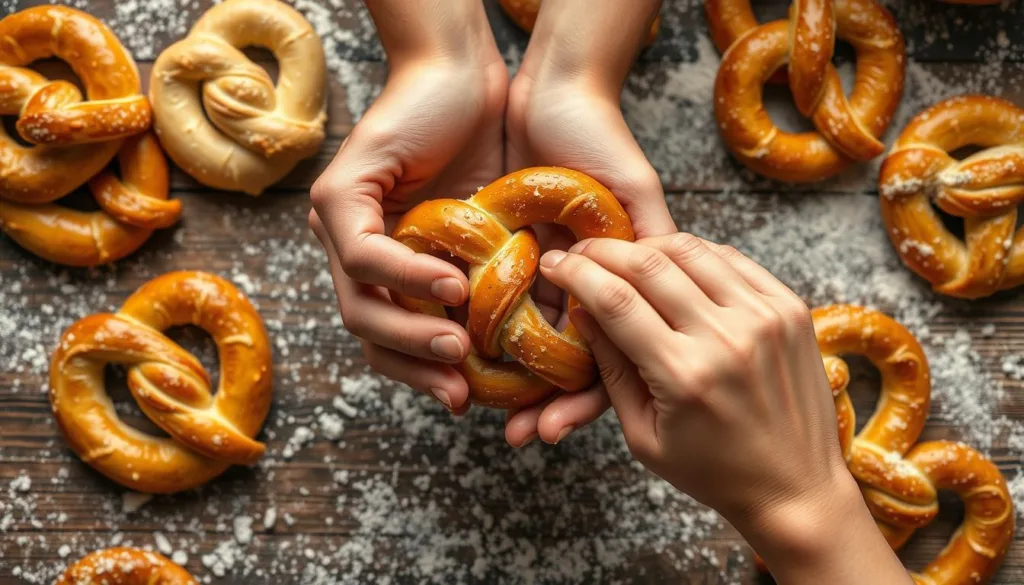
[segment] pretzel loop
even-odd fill
[[[572,326],[559,333],[544,319],[528,292],[536,277],[540,251],[535,235],[526,226],[542,223],[557,223],[569,227],[577,238],[608,237],[629,240],[635,238],[628,217],[613,195],[590,177],[568,169],[541,167],[514,172],[492,183],[467,200],[442,199],[423,202],[402,216],[392,236],[416,252],[445,252],[469,262],[470,294],[467,330],[474,345],[470,357],[458,367],[469,383],[471,396],[476,403],[499,408],[524,406],[539,401],[559,388],[571,391],[583,389],[591,384],[596,376],[594,360]],[[439,316],[447,315],[441,306],[392,293],[396,303],[412,311]],[[510,354],[517,362],[501,362],[502,353]]]
[[[60,428],[74,451],[91,466],[118,483],[143,492],[170,493],[192,488],[223,472],[230,464],[251,465],[263,455],[265,445],[254,440],[271,404],[269,343],[258,314],[236,288],[218,277],[202,273],[172,272],[147,283],[128,299],[118,314],[94,314],[75,323],[65,333],[52,359],[50,400]],[[128,365],[128,386],[142,412],[173,438],[164,439],[148,436],[125,425],[117,416],[104,390],[103,369],[108,362]],[[165,328],[184,324],[195,324],[210,333],[217,345],[221,363],[220,387],[213,396],[208,374],[193,356],[161,333]]]
[[[1002,100],[981,96],[965,96],[944,101],[923,112],[910,122],[883,163],[879,184],[881,210],[890,238],[905,264],[930,282],[938,292],[964,298],[978,298],[1024,283],[1024,231],[1016,229],[1017,208],[1024,200],[1024,110]],[[947,213],[964,219],[964,242],[949,231],[933,208],[932,203]],[[978,146],[985,149],[960,161],[947,154],[967,146]]]
[[[819,345],[839,416],[840,443],[850,471],[860,484],[865,500],[881,531],[895,550],[901,548],[917,529],[931,522],[938,512],[937,490],[953,490],[964,500],[966,513],[962,524],[943,551],[919,574],[912,575],[918,585],[957,585],[986,582],[999,567],[1014,534],[1013,504],[1004,478],[993,463],[968,446],[944,440],[915,444],[923,428],[930,400],[930,376],[925,354],[915,338],[902,326],[876,311],[850,306],[832,306],[813,310],[812,314]],[[855,418],[847,390],[849,372],[840,355],[855,354],[867,357],[881,373],[882,387],[876,411],[860,432],[854,435]]]
[[[117,547],[94,552],[73,563],[58,579],[54,585],[199,585],[197,581],[186,571],[159,553],[124,547]]]
[[[157,132],[172,159],[197,180],[213,187],[257,194],[286,175],[299,161],[316,153],[325,136],[325,59],[319,37],[299,12],[278,0],[227,0],[204,13],[185,39],[167,48],[157,59],[151,75],[150,97],[153,102]],[[265,70],[248,59],[240,49],[252,45],[267,47],[277,59],[281,69],[276,87]]]
[[[905,61],[904,41],[889,12],[875,0],[804,0],[793,3],[789,18],[758,26],[748,0],[707,0],[706,6],[713,37],[724,54],[716,80],[715,93],[716,120],[727,147],[744,164],[766,177],[793,182],[812,182],[833,176],[854,161],[871,160],[885,149],[879,139],[887,127],[902,95]],[[779,78],[776,74],[787,63],[789,84],[799,111],[812,119],[817,131],[795,135],[778,129],[762,106],[762,84]],[[855,86],[848,100],[844,93],[839,76],[831,61],[836,36],[852,44],[858,53]]]

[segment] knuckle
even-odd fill
[[[701,257],[707,250],[700,239],[690,234],[681,232],[669,236],[664,249],[664,253],[678,263],[689,263]]]
[[[319,207],[327,203],[333,196],[338,191],[336,182],[329,174],[325,173],[315,180],[310,189],[310,198],[315,208]]]
[[[792,297],[783,302],[780,310],[783,316],[796,331],[804,331],[813,329],[813,322],[810,310],[806,304],[798,297],[794,294]]]
[[[607,361],[603,361],[598,363],[599,374],[606,387],[613,388],[617,388],[623,385],[626,380],[626,372],[622,365]]]
[[[623,319],[630,315],[635,309],[635,293],[623,282],[612,280],[598,289],[595,301],[599,312],[611,319]]]
[[[368,268],[368,264],[364,255],[361,250],[361,239],[356,239],[354,245],[344,246],[338,251],[339,261],[344,272],[353,279],[358,280],[365,274]]]
[[[642,246],[638,246],[633,249],[628,260],[628,266],[630,270],[638,276],[645,279],[652,279],[662,274],[668,269],[671,262],[665,254],[655,249]]]
[[[350,334],[358,338],[363,339],[367,338],[367,324],[362,315],[362,311],[356,311],[349,303],[341,303],[340,310],[343,325]]]
[[[745,258],[744,254],[736,248],[731,245],[726,244],[724,245],[720,245],[719,250],[720,256],[726,259],[736,259]]]

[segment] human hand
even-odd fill
[[[311,189],[310,226],[327,252],[344,325],[361,341],[368,364],[380,373],[438,398],[452,413],[463,413],[469,406],[466,382],[452,365],[465,359],[471,343],[464,329],[452,321],[409,312],[392,303],[387,288],[409,296],[455,306],[465,303],[469,285],[465,274],[452,264],[425,254],[416,254],[387,235],[400,213],[426,198],[467,196],[502,174],[503,118],[509,76],[478,0],[448,1],[441,9],[431,3],[409,3],[402,0],[368,0],[389,60],[389,77],[382,93],[351,132],[334,159]]]
[[[620,89],[635,55],[645,41],[659,1],[644,0],[636,5],[636,10],[624,11],[615,3],[596,5],[591,1],[565,0],[543,4],[523,64],[511,84],[506,122],[506,155],[508,171],[538,165],[569,167],[592,176],[614,193],[632,220],[637,237],[652,237],[677,231],[668,210],[658,174],[635,141],[620,111]],[[587,390],[559,395],[550,401],[509,413],[506,425],[506,441],[513,446],[523,446],[537,437],[554,444],[574,430],[596,419],[611,405],[601,384]],[[541,280],[533,296],[548,319],[557,322],[564,303],[562,291]],[[567,232],[546,228],[537,232],[543,248],[566,247],[573,241]]]
[[[592,350],[630,450],[646,467],[699,501],[719,511],[758,550],[779,583],[874,583],[908,585],[912,582],[875,525],[840,452],[834,404],[815,339],[809,311],[801,299],[761,267],[732,248],[714,245],[684,233],[630,243],[607,239],[583,241],[566,252],[550,251],[541,258],[541,273],[581,301],[570,318]]]

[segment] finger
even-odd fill
[[[521,448],[533,442],[539,437],[538,424],[543,409],[551,400],[543,402],[513,411],[509,411],[506,418],[505,433],[506,442],[512,447]]]
[[[386,235],[381,202],[387,192],[394,188],[396,173],[378,164],[369,164],[363,160],[366,156],[354,141],[340,152],[329,168],[312,186],[311,195],[316,219],[323,227],[328,238],[320,238],[325,246],[334,248],[346,274],[359,282],[385,287],[411,297],[454,305],[462,304],[467,297],[468,281],[465,275],[451,264],[427,254],[418,254]]]
[[[710,299],[720,306],[727,307],[747,304],[758,301],[756,292],[731,265],[704,245],[702,240],[690,234],[680,232],[669,235],[643,239],[636,243],[658,249],[683,270]]]
[[[576,392],[569,392],[561,394],[556,397],[541,410],[537,423],[537,431],[540,438],[545,442],[551,444],[556,444],[566,439],[574,431],[592,422],[601,416],[611,405],[608,395],[600,383],[588,389]]]
[[[718,308],[697,284],[671,259],[657,248],[614,239],[602,238],[586,240],[573,247],[572,252],[584,255],[606,269],[629,282],[651,305],[673,329],[685,331],[689,325],[699,321],[700,317]]]
[[[731,246],[719,244],[701,239],[704,244],[727,262],[756,290],[764,294],[772,296],[787,296],[796,294],[780,281],[766,269]]]
[[[634,363],[641,364],[662,353],[666,338],[677,333],[671,330],[665,321],[637,291],[634,287],[620,277],[610,272],[586,256],[558,251],[550,251],[541,258],[540,264],[543,275],[574,296],[587,311],[596,318],[601,327],[617,346],[621,348]]]
[[[469,407],[469,398],[468,386],[463,376],[452,366],[419,359],[379,346],[363,341],[364,354],[367,362],[373,370],[389,378],[406,384],[415,390],[435,398],[454,414],[464,414]]]

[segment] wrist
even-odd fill
[[[484,68],[496,59],[501,59],[482,3],[477,0],[451,0],[441,4],[400,0],[366,0],[392,69],[405,67],[410,64],[427,62],[452,63],[464,66]]]

